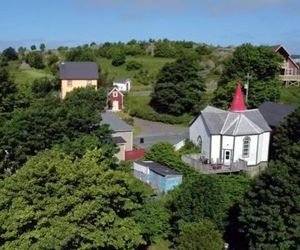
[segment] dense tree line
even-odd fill
[[[62,103],[58,97],[50,96],[46,96],[45,98],[35,99],[28,108],[21,108],[14,110],[11,114],[11,118],[5,121],[0,128],[0,145],[1,173],[9,172],[13,172],[26,162],[28,157],[36,154],[41,150],[49,148],[58,143],[62,142],[65,138],[74,139],[82,135],[89,134],[95,134],[99,136],[104,136],[103,129],[99,127],[100,117],[100,113],[103,109],[106,102],[104,91],[96,91],[92,88],[78,89],[67,95]]]
[[[250,108],[257,107],[264,101],[277,101],[280,95],[279,88],[281,82],[278,77],[280,70],[282,59],[278,54],[274,53],[270,47],[266,46],[254,46],[250,44],[245,44],[236,48],[232,56],[225,61],[224,65],[224,69],[219,81],[217,90],[215,92],[215,97],[213,101],[214,105],[226,109],[228,109],[231,102],[234,91],[236,87],[236,81],[241,80],[245,87],[247,73],[251,78],[248,80],[250,81],[248,105]]]

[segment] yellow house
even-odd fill
[[[98,68],[97,64],[94,62],[62,62],[60,65],[60,69],[61,91],[61,99],[65,98],[66,94],[76,88],[91,86],[95,86],[96,90],[98,87],[98,78],[99,80]]]

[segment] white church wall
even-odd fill
[[[261,143],[262,143],[262,148],[261,153],[262,151],[261,158],[261,162],[265,162],[268,161],[269,157],[269,152],[270,136],[270,132],[267,132],[263,133],[263,139]]]
[[[248,165],[256,165],[256,161],[258,145],[258,135],[251,135],[249,136],[236,136],[235,138],[235,142],[234,159],[232,160],[237,161],[238,159],[242,159],[246,161]],[[245,137],[250,137],[250,144],[249,157],[243,157],[243,142]]]
[[[220,162],[221,159],[219,159],[220,157],[221,138],[221,136],[219,135],[212,135],[211,138],[211,162],[215,162],[216,163]]]
[[[190,139],[195,145],[199,145],[199,141],[198,140],[199,136],[201,136],[202,142],[202,151],[201,149],[202,154],[208,158],[209,158],[210,152],[210,136],[205,125],[201,116],[201,114],[194,122],[190,127],[189,130],[190,135]]]
[[[262,155],[263,151],[262,153],[264,142],[264,134],[260,134],[258,140],[258,145],[257,160],[257,164],[258,164],[262,161],[261,158],[262,160]]]
[[[231,136],[223,136],[222,141],[222,149],[233,149],[233,138],[235,137]]]

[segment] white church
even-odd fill
[[[230,166],[235,162],[242,160],[246,161],[248,166],[255,166],[268,161],[270,139],[271,129],[258,109],[247,110],[245,104],[240,82],[239,82],[229,111],[216,108],[208,105],[190,125],[189,131],[190,133],[190,140],[195,144],[201,146],[201,153],[209,164],[221,164],[226,166]]]

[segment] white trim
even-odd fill
[[[123,97],[123,93],[116,87],[115,87],[107,94],[110,95],[114,90],[115,92],[115,90],[119,92],[119,95],[120,93]]]
[[[288,56],[288,57],[292,62],[294,65],[295,66],[296,66],[298,70],[299,68],[298,64],[293,60],[293,59],[290,55],[290,54],[286,48],[282,45],[279,45],[277,49],[275,50],[276,54],[280,48],[282,48],[287,52]]]

